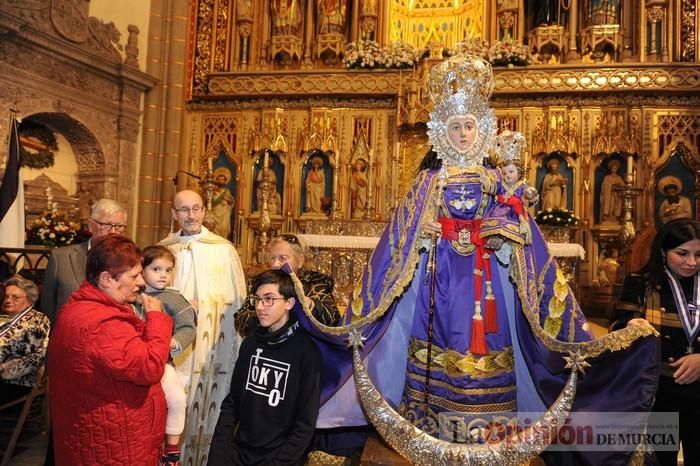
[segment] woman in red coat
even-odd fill
[[[93,240],[87,259],[86,279],[61,310],[52,333],[48,349],[49,391],[56,464],[60,466],[99,465],[136,465],[153,466],[157,464],[165,429],[166,403],[160,383],[169,355],[169,347],[173,326],[171,318],[162,311],[158,299],[140,293],[143,306],[147,311],[145,321],[136,316],[129,304],[136,300],[144,284],[141,274],[141,252],[131,240],[120,236],[109,235]]]

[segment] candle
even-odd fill
[[[627,167],[626,174],[631,175],[633,171],[633,157],[631,154],[628,156],[627,163]]]
[[[213,169],[213,161],[212,157],[208,157],[207,160],[208,167],[208,171],[211,172]]]
[[[267,151],[264,154],[264,162],[263,166],[266,168],[268,168],[269,164],[269,155]]]

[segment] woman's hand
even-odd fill
[[[162,312],[162,306],[160,300],[154,297],[148,295],[144,293],[141,293],[141,304],[144,311],[149,312],[151,311]]]
[[[437,238],[441,236],[442,225],[438,222],[430,222],[432,223],[427,223],[423,225],[422,233],[419,235],[423,238]]]
[[[677,384],[690,384],[700,379],[700,354],[690,354],[682,357],[676,361],[670,363],[670,366],[677,370],[674,373],[674,379]]]

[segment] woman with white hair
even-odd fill
[[[50,325],[49,320],[43,313],[33,309],[39,294],[37,286],[29,280],[16,276],[7,280],[4,284],[5,292],[0,313],[0,404],[18,397],[28,392],[34,384],[38,370],[44,362]]]
[[[271,268],[278,269],[285,265],[289,266],[303,284],[306,297],[311,304],[313,314],[316,320],[326,325],[335,325],[340,316],[337,306],[333,297],[333,278],[316,271],[303,269],[306,257],[306,246],[298,236],[291,234],[283,234],[271,239],[267,246],[268,264]],[[246,337],[257,325],[257,319],[254,307],[247,298],[244,304],[235,315],[235,327],[239,334]]]

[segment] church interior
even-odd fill
[[[234,244],[247,275],[266,268],[265,248],[270,239],[284,233],[298,234],[310,246],[306,267],[334,277],[336,303],[344,310],[379,237],[431,149],[427,134],[431,108],[428,85],[429,68],[453,55],[466,52],[480,55],[492,64],[496,86],[491,99],[500,130],[524,134],[523,176],[540,198],[528,211],[541,227],[585,314],[605,330],[625,276],[647,263],[649,242],[663,222],[682,216],[697,218],[700,195],[700,3],[696,0],[533,0],[188,0],[10,0],[0,2],[0,171],[4,169],[11,117],[19,120],[26,225],[24,273],[39,281],[50,248],[80,240],[92,201],[113,198],[128,209],[128,235],[141,247],[154,244],[176,230],[171,210],[174,193],[185,188],[200,192],[207,206],[205,226]],[[74,230],[62,243],[37,235],[35,226],[47,217]],[[18,246],[4,244],[0,250],[6,256]]]

